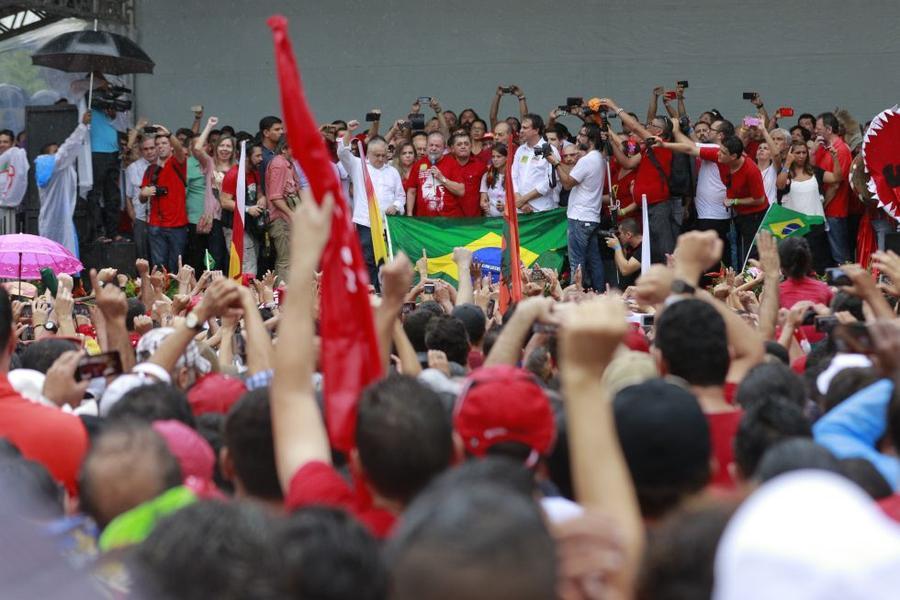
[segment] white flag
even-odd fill
[[[651,258],[650,235],[648,209],[647,198],[645,194],[641,198],[642,206],[642,231],[641,254],[641,275],[643,275],[649,270],[651,263]]]

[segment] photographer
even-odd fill
[[[582,265],[585,276],[585,287],[603,292],[605,288],[606,281],[597,233],[600,226],[603,191],[606,177],[606,159],[599,149],[603,144],[600,125],[588,123],[584,125],[586,142],[578,144],[585,153],[574,165],[563,164],[555,154],[547,155],[547,160],[555,169],[562,187],[570,191],[567,208],[568,228],[568,254],[570,267],[573,271]]]
[[[151,258],[154,265],[164,267],[173,273],[178,271],[178,257],[184,254],[187,241],[186,172],[187,152],[177,138],[161,125],[155,125],[159,132],[155,138],[157,157],[156,163],[149,166],[144,174],[140,196],[140,202],[149,204],[149,238]]]
[[[114,124],[117,112],[131,109],[131,102],[119,97],[131,91],[126,88],[111,86],[100,76],[100,83],[95,90],[89,109],[92,115],[90,130],[91,158],[93,178],[93,185],[88,195],[88,204],[92,227],[92,239],[102,243],[122,240],[118,233],[121,200],[119,182],[121,166],[118,137],[119,133]]]
[[[642,255],[641,249],[642,237],[639,224],[633,219],[624,219],[619,223],[616,235],[606,239],[606,245],[614,251],[614,261],[619,274],[618,287],[623,290],[635,284],[640,274]],[[665,263],[665,257],[658,254],[651,246],[651,263]]]
[[[523,143],[517,149],[512,167],[512,178],[515,192],[516,206],[522,213],[540,212],[557,208],[557,199],[554,190],[557,184],[553,179],[553,165],[546,159],[552,154],[558,162],[559,154],[543,137],[544,124],[542,118],[535,114],[528,114],[523,117],[520,133],[520,138]]]

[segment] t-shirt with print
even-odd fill
[[[429,171],[431,164],[427,156],[421,158],[413,164],[404,186],[407,190],[416,189],[416,199],[413,209],[414,216],[422,217],[445,216],[462,217],[463,213],[457,200]],[[438,161],[438,169],[443,160]]]
[[[470,158],[465,165],[460,164],[454,156],[448,155],[438,163],[438,167],[446,178],[451,181],[464,184],[465,188],[464,196],[455,198],[460,206],[463,216],[468,217],[480,217],[480,183],[486,168],[483,162]]]
[[[763,198],[763,202],[758,205],[751,205],[741,204],[735,207],[737,214],[742,215],[753,214],[767,210],[769,206],[761,173],[757,165],[746,156],[743,156],[743,164],[735,171],[728,170],[725,181],[726,187],[726,196],[730,199]],[[718,161],[718,150],[714,148],[700,148],[700,157],[705,160]]]
[[[246,175],[245,184],[246,188],[245,209],[255,205],[257,201],[258,170],[250,170]],[[222,182],[222,192],[231,195],[236,202],[237,181],[239,165],[235,165],[226,174]],[[224,227],[231,229],[233,226],[233,211],[222,208],[222,223]]]
[[[152,226],[172,228],[183,227],[188,224],[186,205],[186,162],[178,162],[173,154],[166,160],[162,167],[151,165],[145,172],[141,187],[153,185],[166,190],[165,196],[158,194],[150,199],[149,218],[148,223]]]
[[[672,151],[667,149],[656,146],[649,148],[642,144],[642,157],[636,172],[635,182],[633,190],[633,197],[635,202],[640,204],[643,195],[647,196],[648,205],[658,204],[669,199],[668,178],[671,174],[672,156]],[[649,155],[652,152],[666,176],[663,177]]]

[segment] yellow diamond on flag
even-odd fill
[[[775,222],[770,225],[772,233],[780,239],[784,239],[797,231],[805,227],[805,225],[801,219],[792,219],[787,221]]]
[[[429,276],[434,276],[440,273],[443,273],[458,281],[459,277],[458,269],[452,258],[452,252],[433,258],[428,257],[428,272]],[[465,247],[473,252],[486,248],[502,248],[502,236],[494,232],[490,232],[477,239],[465,245]],[[520,258],[524,266],[529,266],[538,258],[537,254],[521,246],[520,251]]]

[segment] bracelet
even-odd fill
[[[519,101],[522,101],[526,99],[526,96],[522,95],[524,96],[519,96],[517,97]]]
[[[624,113],[624,108],[623,110],[620,106],[615,112],[617,115],[622,113],[623,111]]]
[[[786,167],[782,167],[780,172],[783,173],[789,173],[789,169]]]

